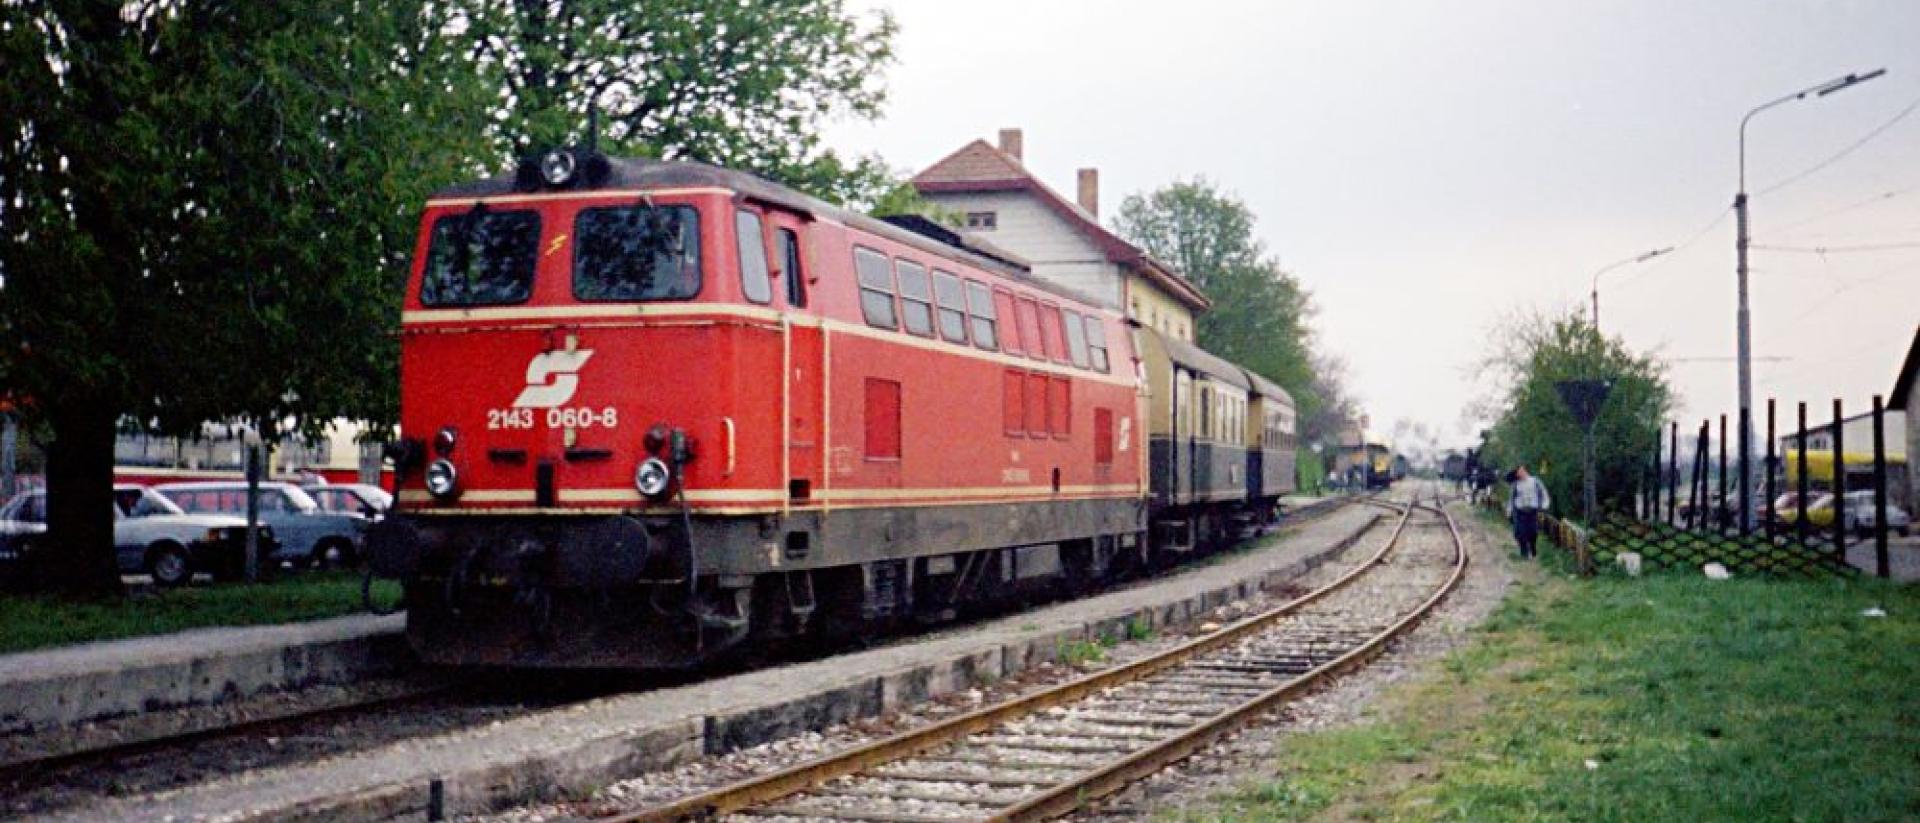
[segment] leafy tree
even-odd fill
[[[864,206],[876,205],[897,183],[878,157],[845,158],[821,146],[819,126],[833,117],[875,117],[885,99],[882,69],[891,62],[895,24],[889,12],[854,15],[842,0],[766,0],[750,3],[721,0],[454,0],[460,11],[459,32],[480,71],[501,79],[507,95],[493,134],[499,154],[510,157],[541,148],[586,141],[590,110],[599,114],[600,142],[616,153],[713,163],[762,175],[839,203]]]
[[[1281,269],[1253,236],[1254,216],[1244,203],[1201,178],[1190,182],[1178,182],[1144,195],[1131,195],[1122,202],[1115,231],[1180,272],[1210,297],[1215,307],[1197,320],[1197,343],[1207,350],[1248,367],[1281,385],[1294,395],[1301,420],[1314,419],[1324,410],[1343,407],[1336,377],[1318,380],[1309,321],[1314,311],[1310,296],[1295,277]]]
[[[1507,321],[1481,366],[1499,382],[1490,405],[1495,418],[1484,459],[1501,468],[1523,463],[1546,483],[1560,512],[1578,513],[1583,487],[1582,432],[1555,389],[1556,382],[1577,379],[1611,380],[1611,391],[1594,426],[1597,500],[1601,509],[1630,509],[1645,480],[1652,444],[1673,402],[1663,365],[1652,357],[1631,352],[1620,339],[1604,337],[1576,311],[1559,317],[1521,316]]]
[[[0,314],[0,369],[31,420],[48,430],[49,535],[62,548],[39,554],[42,587],[79,595],[116,592],[110,488],[116,427],[123,418],[181,433],[209,419],[239,417],[262,421],[392,416],[393,324],[417,207],[430,189],[471,172],[489,96],[437,35],[450,23],[420,1],[364,0],[350,4],[19,2],[0,3]]]

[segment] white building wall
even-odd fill
[[[963,214],[970,212],[995,212],[997,225],[996,229],[978,232],[982,238],[1023,258],[1030,264],[1034,275],[1074,290],[1113,308],[1121,308],[1122,272],[1070,223],[1025,192],[937,193],[924,195],[930,202]]]

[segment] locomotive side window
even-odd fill
[[[1104,327],[1099,317],[1089,316],[1086,320],[1085,328],[1092,369],[1104,373],[1109,372],[1109,360]]]
[[[573,270],[573,293],[580,300],[661,300],[694,298],[701,285],[698,211],[688,206],[645,207],[624,206],[583,209],[576,217]]]
[[[1017,300],[1017,313],[1021,337],[1024,343],[1027,355],[1036,359],[1046,359],[1046,345],[1043,341],[1038,318],[1038,307],[1034,300],[1022,297]]]
[[[806,294],[802,258],[797,234],[791,229],[782,228],[777,231],[778,247],[786,284],[786,296],[789,306],[799,308],[806,306]]]
[[[770,274],[765,246],[761,217],[752,211],[741,210],[736,212],[736,234],[739,268],[744,295],[752,302],[764,304],[771,302]]]
[[[529,299],[541,229],[540,216],[532,211],[490,211],[478,206],[473,211],[442,216],[435,221],[420,294],[422,303],[431,306],[462,306],[519,303]]]
[[[1064,327],[1066,334],[1069,356],[1074,366],[1084,368],[1089,367],[1089,360],[1086,336],[1086,326],[1081,315],[1068,309],[1064,314]]]
[[[996,334],[997,317],[993,300],[988,287],[976,281],[967,281],[966,287],[973,342],[977,347],[988,350],[998,350],[999,345]]]
[[[935,295],[938,308],[938,323],[941,335],[946,340],[963,345],[967,343],[964,287],[957,275],[936,269],[933,274]]]
[[[898,328],[893,292],[893,273],[890,259],[878,252],[857,246],[854,253],[864,318],[869,325],[889,329]]]
[[[1058,307],[1051,304],[1041,305],[1038,313],[1045,353],[1048,359],[1065,363],[1067,357],[1061,334],[1061,315]]]
[[[902,317],[906,330],[913,334],[929,337],[933,335],[932,321],[932,298],[927,269],[920,264],[905,260],[898,260],[897,265],[901,302]]]
[[[1021,332],[1016,316],[1014,297],[1008,291],[995,289],[993,294],[995,309],[998,317],[1005,318],[1001,340],[1003,352],[1018,355],[1024,353],[1024,349]]]

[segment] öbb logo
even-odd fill
[[[536,355],[529,363],[526,373],[527,385],[512,404],[515,408],[555,408],[567,403],[577,391],[579,380],[578,374],[594,351],[581,349],[568,351],[550,351]]]

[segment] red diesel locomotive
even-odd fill
[[[1027,588],[1099,579],[1144,560],[1149,516],[1144,392],[1130,328],[1119,314],[1032,277],[1009,257],[924,223],[917,231],[836,208],[749,175],[697,164],[618,159],[558,151],[509,175],[444,190],[427,203],[402,315],[402,441],[391,450],[400,476],[396,511],[369,537],[373,572],[405,582],[410,642],[428,662],[484,665],[655,668],[695,665],[755,636],[775,638],[812,630],[858,631],[911,616],[938,615]]]

